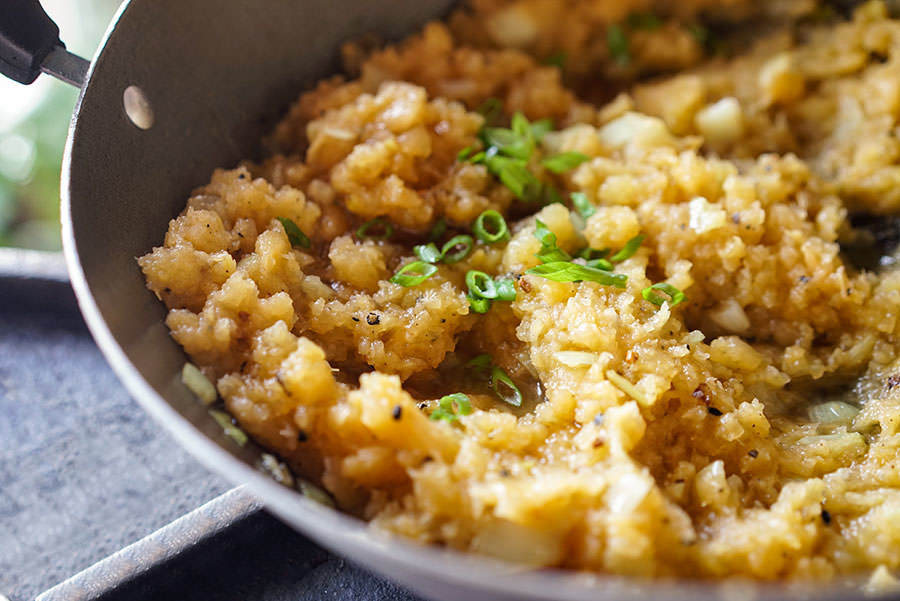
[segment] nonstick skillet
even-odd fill
[[[186,357],[166,331],[163,305],[147,290],[135,259],[160,243],[168,221],[180,212],[191,189],[207,180],[213,170],[257,154],[257,144],[298,93],[322,77],[338,71],[337,50],[343,41],[371,32],[396,40],[449,10],[452,0],[134,0],[122,4],[92,62],[66,53],[57,28],[35,0],[0,0],[0,72],[23,83],[30,83],[43,71],[81,88],[69,130],[61,178],[63,244],[71,280],[86,322],[110,364],[140,404],[201,462],[235,482],[246,483],[284,521],[325,546],[432,599],[444,601],[585,600],[635,600],[778,599],[816,596],[819,600],[855,598],[857,591],[835,586],[807,589],[777,585],[654,582],[544,570],[539,572],[457,552],[423,547],[371,529],[363,522],[316,503],[257,471],[258,451],[234,445],[181,383],[180,371]]]

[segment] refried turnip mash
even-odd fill
[[[869,265],[849,257],[878,236],[850,224],[852,215],[877,224],[900,212],[900,25],[883,2],[868,2],[846,11],[806,2],[476,0],[399,44],[383,46],[368,38],[343,49],[346,72],[303,94],[265,143],[269,159],[215,172],[170,225],[163,245],[138,260],[150,287],[170,309],[166,323],[192,360],[185,379],[211,403],[218,395],[228,413],[214,413],[231,433],[247,434],[307,481],[319,484],[339,508],[412,539],[528,564],[648,577],[826,579],[860,573],[875,590],[892,586],[900,562],[900,278],[890,248]]]

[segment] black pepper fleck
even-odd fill
[[[369,313],[366,317],[366,322],[372,326],[380,324],[380,316],[375,313]]]
[[[799,277],[799,281],[802,283],[808,283],[810,280],[809,276],[803,275]]]
[[[354,322],[358,322],[360,321],[358,317],[354,316],[351,317],[351,318]]]
[[[392,416],[394,420],[400,420],[402,416],[402,408],[400,405],[396,405],[395,407],[394,405],[392,412]]]
[[[305,442],[308,440],[308,436],[306,432],[302,429],[298,431],[297,438],[298,442]]]
[[[752,449],[748,451],[748,455],[752,458],[757,458],[759,454],[758,450],[754,449]]]
[[[502,468],[499,473],[501,477],[508,478],[511,474],[509,470],[505,468]]]
[[[709,407],[708,409],[708,413],[714,416],[719,416],[724,415],[722,411],[714,407]]]
[[[821,517],[824,524],[828,525],[830,524],[832,520],[832,516],[830,514],[826,509],[822,509],[821,513]]]
[[[240,179],[242,180],[246,178],[246,175],[242,173],[238,175],[238,179]]]

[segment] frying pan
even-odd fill
[[[696,582],[653,582],[550,570],[538,571],[434,547],[425,547],[371,529],[363,522],[316,503],[256,470],[259,451],[232,443],[179,380],[185,356],[167,333],[162,304],[147,289],[134,259],[161,242],[169,220],[181,211],[191,189],[207,181],[212,170],[258,154],[258,143],[294,98],[318,79],[338,71],[337,50],[342,42],[373,31],[388,39],[401,39],[430,19],[445,16],[453,0],[132,0],[121,5],[91,63],[65,51],[57,28],[35,0],[4,0],[0,15],[0,72],[28,84],[44,71],[81,88],[69,130],[61,177],[63,243],[70,277],[85,319],[103,354],[137,401],[204,465],[235,482],[247,483],[273,513],[317,542],[432,599],[441,601],[596,600],[638,600],[779,599],[792,598],[843,599],[857,597],[857,591],[832,585],[827,587]]]

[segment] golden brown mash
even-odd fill
[[[879,268],[862,269],[842,252],[867,237],[850,226],[849,214],[866,213],[876,222],[900,211],[900,24],[880,1],[865,3],[848,16],[809,2],[475,0],[451,17],[394,46],[349,45],[344,52],[350,77],[333,77],[301,96],[269,140],[270,159],[215,172],[208,184],[196,190],[160,246],[139,260],[150,288],[167,304],[172,335],[213,381],[228,410],[253,438],[325,488],[341,508],[410,538],[540,566],[559,566],[641,576],[792,578],[825,579],[863,571],[875,587],[893,586],[900,559],[900,275],[888,256]],[[555,123],[527,156],[527,169],[552,195],[526,201],[482,161],[464,158],[481,149],[486,117],[477,108],[496,97],[505,128],[514,114]],[[478,240],[463,261],[435,263],[435,274],[414,286],[391,282],[438,222],[437,247],[454,235],[472,234],[472,223],[487,209],[505,214],[512,237],[492,244]],[[636,254],[611,265],[628,280],[622,288],[595,281],[556,281],[528,271],[541,264],[540,228],[550,230],[571,264],[583,248],[617,250],[644,235]],[[495,300],[485,314],[471,309],[466,276],[473,269],[514,283],[515,301]],[[524,400],[518,408],[498,398],[496,377],[468,361],[483,354],[518,387]],[[682,303],[645,301],[644,289],[662,281],[687,295]],[[584,161],[556,174],[542,160],[575,150]],[[288,237],[290,221],[312,240],[308,248]],[[472,412],[440,398],[465,393]],[[378,235],[360,235],[356,228],[376,217]],[[589,205],[573,211],[572,194]]]

